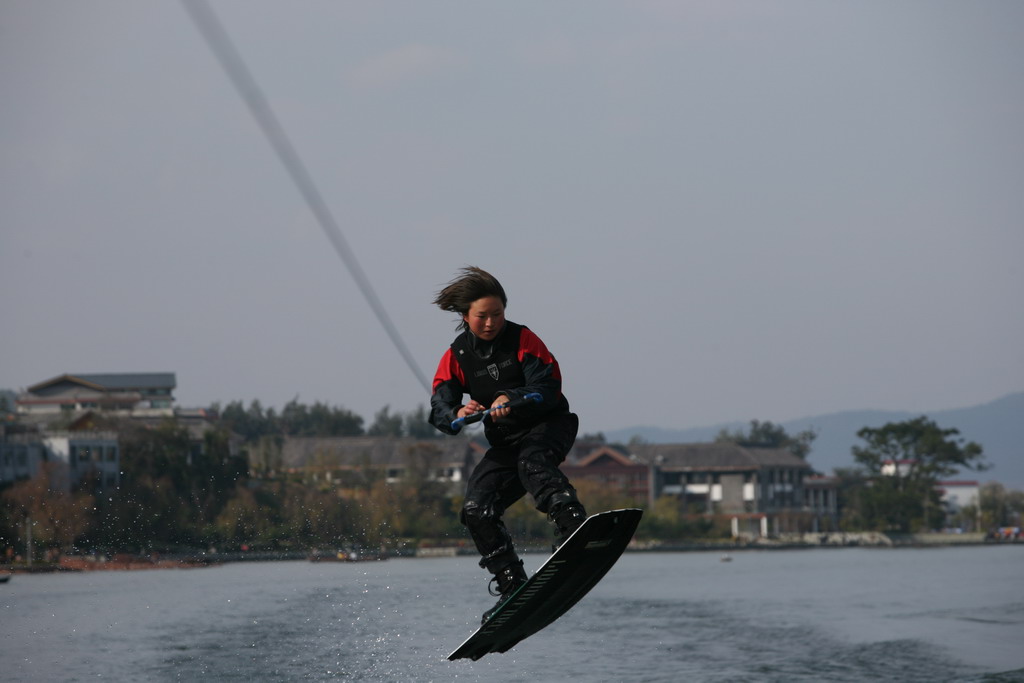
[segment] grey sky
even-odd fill
[[[557,355],[584,432],[639,424],[684,427],[751,418],[781,420],[844,409],[881,408],[924,412],[985,402],[1024,388],[1024,77],[1024,2],[690,2],[360,3],[233,0],[212,3],[309,169],[423,372],[430,376],[454,332],[454,319],[429,305],[434,292],[466,263],[497,274],[509,292],[508,318],[532,327]],[[326,401],[371,417],[380,407],[409,411],[427,400],[187,15],[178,2],[6,0],[0,5],[0,335],[0,387],[20,388],[64,372],[175,371],[180,403]]]

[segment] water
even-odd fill
[[[472,558],[401,560],[359,564],[290,562],[244,563],[201,569],[16,576],[0,589],[0,676],[13,681],[284,681],[307,680],[431,681],[527,681],[572,678],[579,681],[1024,681],[1024,546],[923,549],[834,549],[736,552],[728,563],[715,553],[627,554],[586,599],[555,624],[502,655],[489,655],[479,661],[448,662],[445,657],[473,631],[479,614],[494,602],[485,591],[486,576]],[[530,554],[525,565],[534,570],[545,558]]]

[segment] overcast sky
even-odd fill
[[[847,409],[939,410],[984,403],[1024,387],[1024,2],[958,2],[376,2],[213,0],[213,7],[294,144],[422,373],[430,377],[454,334],[455,318],[431,306],[432,295],[464,264],[480,265],[500,278],[509,294],[508,317],[536,331],[561,362],[566,393],[587,433],[643,424],[678,428],[754,419],[779,421]],[[0,13],[0,386],[17,390],[66,372],[176,372],[178,403],[324,401],[371,418],[385,404],[402,413],[427,402],[427,394],[391,341],[182,5],[177,2],[1,0]]]

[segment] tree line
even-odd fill
[[[842,530],[870,530],[904,534],[942,528],[948,525],[983,529],[1012,524],[1019,525],[1024,508],[1024,492],[1008,490],[994,482],[981,487],[977,504],[967,506],[948,520],[937,483],[964,470],[984,471],[987,467],[980,444],[964,441],[956,428],[943,428],[925,415],[917,418],[858,430],[857,435],[864,443],[851,448],[856,467],[837,470],[839,502],[842,517],[840,523]],[[749,448],[784,448],[806,460],[816,435],[812,429],[790,436],[782,426],[752,420],[748,431],[721,431],[716,440],[734,442]]]
[[[305,405],[293,400],[279,412],[253,401],[248,407],[237,401],[210,409],[217,417],[198,445],[184,426],[171,419],[154,428],[127,421],[108,426],[119,432],[121,475],[117,491],[104,491],[88,479],[70,488],[60,482],[61,472],[48,463],[34,479],[10,484],[0,493],[0,548],[22,550],[28,524],[38,548],[144,552],[242,548],[288,550],[353,546],[368,548],[469,540],[458,520],[462,499],[416,468],[408,468],[404,480],[389,484],[383,475],[369,470],[344,496],[328,482],[311,483],[282,473],[261,476],[253,461],[261,443],[290,436],[411,436],[423,439],[435,438],[422,407],[404,415],[383,407],[367,429],[355,413],[321,404]],[[963,520],[946,520],[935,483],[963,469],[984,469],[982,447],[959,438],[959,433],[923,418],[858,431],[862,444],[852,451],[857,466],[838,472],[842,530],[875,530],[902,533],[939,528],[950,522],[980,523],[984,528],[1021,522],[1024,494],[992,484],[982,487],[977,509],[962,511]],[[666,496],[647,512],[639,536],[674,540],[716,536],[724,531],[710,518],[685,514]],[[804,459],[810,454],[813,431],[790,436],[780,426],[753,421],[750,430],[719,434],[718,440],[733,440],[749,448],[787,448]],[[507,512],[507,525],[524,543],[550,543],[548,523],[525,499]],[[588,481],[574,482],[591,510],[630,506],[631,502],[624,494]],[[228,442],[234,433],[246,442],[241,456],[234,456]]]
[[[450,536],[459,526],[456,514],[433,482],[422,479],[388,486],[381,477],[368,477],[369,486],[347,498],[325,485],[313,486],[286,476],[263,480],[250,475],[249,452],[268,439],[278,440],[288,436],[408,436],[434,438],[418,425],[426,425],[426,410],[421,407],[407,414],[393,413],[385,406],[365,431],[360,415],[319,403],[308,406],[293,399],[279,413],[254,401],[246,408],[240,401],[213,407],[207,413],[216,417],[198,445],[184,426],[171,418],[153,428],[128,420],[100,420],[95,427],[117,431],[120,454],[120,480],[116,492],[101,490],[98,480],[87,478],[70,488],[64,480],[67,472],[48,462],[34,479],[9,484],[0,494],[0,548],[22,547],[30,524],[33,541],[40,548],[143,552],[185,552],[208,548],[290,550],[353,545],[372,547],[407,539]],[[233,456],[228,439],[237,434],[244,439],[243,456]]]
[[[309,405],[299,402],[298,398],[293,398],[278,412],[272,407],[264,408],[259,400],[253,400],[247,408],[242,401],[234,401],[222,406],[215,404],[210,407],[210,413],[218,416],[218,423],[250,443],[268,437],[291,436],[314,436],[325,437],[348,436],[408,436],[425,439],[440,437],[439,433],[427,423],[427,409],[422,405],[407,414],[392,413],[389,406],[385,406],[376,413],[372,424],[364,430],[364,419],[359,415],[342,407],[332,406],[319,401]]]

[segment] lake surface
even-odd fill
[[[445,659],[476,627],[480,614],[495,601],[486,592],[487,575],[472,558],[394,559],[376,563],[243,562],[201,569],[35,575],[15,575],[0,591],[0,676],[11,681],[284,681],[307,680],[428,681],[525,681],[568,679],[579,681],[1024,681],[1024,546],[923,549],[830,549],[734,552],[727,563],[716,553],[632,553],[625,555],[596,589],[558,622],[504,654],[489,655],[476,662]],[[527,554],[527,570],[534,571],[546,558]]]

